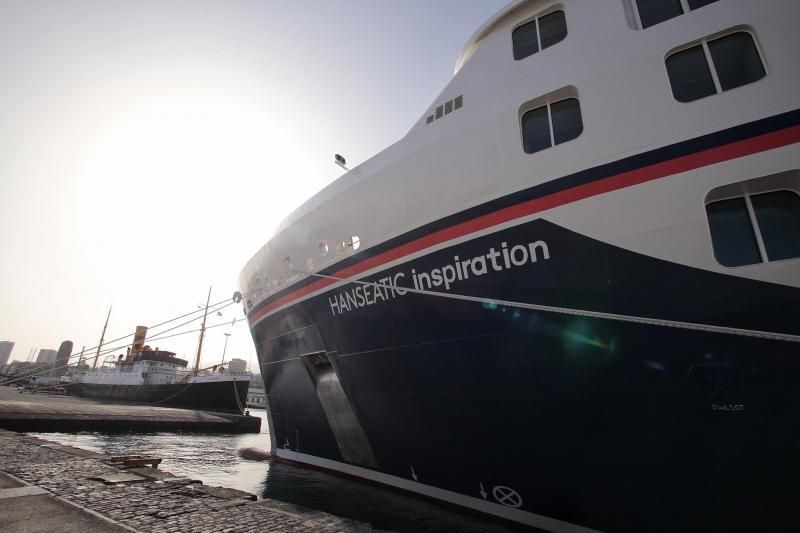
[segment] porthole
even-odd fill
[[[329,247],[327,243],[324,241],[320,241],[318,245],[318,249],[320,256],[324,257],[328,255],[329,251]]]
[[[357,236],[352,236],[351,238],[351,242],[353,250],[358,250],[360,246],[360,238]]]

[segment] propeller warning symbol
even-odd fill
[[[495,486],[492,490],[492,494],[496,501],[501,504],[509,507],[518,508],[522,505],[522,498],[516,491],[509,487],[505,486]]]

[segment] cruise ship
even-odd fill
[[[800,6],[796,0],[521,0],[510,3],[475,32],[457,59],[454,76],[401,140],[352,169],[296,209],[243,268],[239,285],[265,383],[272,452],[278,458],[358,477],[547,531],[798,531],[800,520],[793,508],[800,469],[800,396],[795,378],[800,374]]]

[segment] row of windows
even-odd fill
[[[734,267],[800,257],[800,196],[788,189],[758,194],[745,194],[741,196],[712,202],[706,206],[714,254],[719,263],[725,266]]]
[[[744,30],[719,37],[702,40],[697,44],[669,55],[665,63],[673,95],[679,102],[689,102],[757,81],[766,75],[764,64],[752,35]],[[557,10],[537,17],[515,28],[512,33],[513,53],[516,60],[522,59],[563,40],[568,35],[564,10]],[[645,28],[717,1],[713,0],[634,0],[641,23]],[[542,148],[529,150],[526,145],[526,152],[531,153]],[[532,141],[532,146],[539,146],[540,142]],[[431,115],[427,123],[434,121]]]
[[[712,39],[704,39],[698,44],[669,55],[664,61],[673,95],[679,102],[690,102],[760,80],[766,73],[761,57],[751,34],[744,31],[739,31]],[[530,109],[521,116],[521,125],[523,145],[525,153],[534,153],[578,137],[583,129],[580,107],[577,99],[569,98]]]
[[[515,28],[512,32],[512,40],[513,56],[515,60],[523,59],[555,44],[565,39],[567,32],[566,18],[563,10],[557,10],[536,17]],[[707,5],[718,0],[634,0],[640,26],[644,29]]]
[[[643,29],[657,24],[684,14],[690,10],[694,10],[717,1],[718,0],[635,0],[637,11],[639,18],[640,24]]]
[[[788,189],[752,194],[744,194],[707,203],[706,208],[714,255],[723,266],[734,267],[800,257],[800,195]],[[678,102],[690,102],[758,81],[767,75],[764,64],[752,34],[746,31],[736,31],[719,37],[703,39],[697,43],[667,56],[665,64],[673,95]],[[578,137],[583,130],[580,106],[577,98],[565,98],[526,110],[521,118],[523,148],[526,153],[534,153]],[[564,11],[558,10],[538,17],[514,29],[512,35],[514,59],[521,60],[563,40],[567,34]],[[712,3],[718,0],[634,0],[640,27],[644,29]]]

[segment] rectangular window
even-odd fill
[[[712,203],[706,206],[715,257],[721,265],[732,267],[753,264],[761,262],[760,254],[748,213],[744,198],[736,198]]]
[[[722,91],[731,89],[754,82],[764,77],[766,73],[753,39],[747,32],[737,32],[708,42],[709,49]]]
[[[764,77],[766,73],[751,33],[740,31],[711,40],[704,40],[698,45],[673,53],[666,58],[665,63],[673,94],[676,100],[683,102],[689,102],[754,82]]]
[[[552,121],[554,144],[559,144],[573,139],[579,136],[583,129],[581,114],[577,99],[571,98],[554,103],[550,107]]]
[[[512,31],[513,56],[516,61],[534,54],[563,40],[567,34],[566,21],[564,11],[559,10],[544,15],[519,26]]]
[[[524,58],[539,51],[538,40],[538,36],[535,19],[515,29],[512,33],[514,59],[517,60]]]
[[[680,0],[636,0],[636,4],[643,29],[678,16],[683,14],[683,9]]]
[[[583,129],[581,114],[578,100],[574,98],[570,98],[536,108],[523,114],[521,122],[524,149],[526,153],[534,153],[550,147],[573,139],[579,136]]]
[[[566,23],[564,11],[559,10],[543,16],[538,19],[541,45],[541,49],[545,49],[561,41],[566,37],[567,33]]]
[[[673,95],[679,102],[690,102],[716,93],[716,89],[702,46],[696,46],[673,54],[666,59],[666,66],[672,88]]]
[[[800,257],[800,196],[791,191],[784,190],[753,195],[750,197],[768,260],[772,261]]]
[[[524,148],[526,153],[533,153],[551,147],[550,130],[547,105],[528,112],[523,115],[522,120],[522,128]]]

